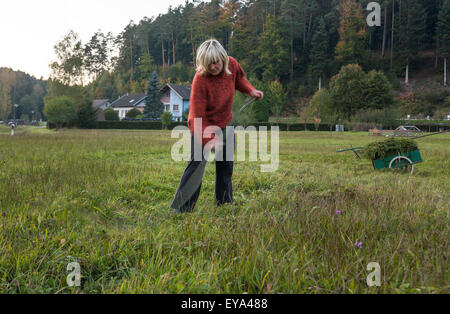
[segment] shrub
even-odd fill
[[[363,131],[367,131],[374,128],[374,125],[370,123],[357,122],[357,123],[352,124],[352,126],[351,126],[353,131],[361,132]]]
[[[189,108],[187,108],[183,113],[182,115],[183,119],[183,121],[188,121],[189,113]]]
[[[126,117],[129,118],[137,118],[138,115],[141,115],[141,112],[138,110],[134,108],[132,109],[131,110],[127,112]]]
[[[104,111],[105,120],[108,121],[116,121],[120,120],[118,113],[111,108],[109,108]]]
[[[354,115],[351,119],[354,121],[379,125],[385,124],[392,125],[396,124],[397,120],[399,116],[397,109],[394,107],[383,109],[369,109],[361,110]]]
[[[333,106],[333,100],[330,93],[326,88],[322,88],[321,90],[316,92],[313,97],[310,103],[310,108],[311,106],[310,112],[315,116],[321,118],[323,122],[330,124],[335,124],[338,120],[338,114],[337,110]]]
[[[446,119],[448,114],[450,114],[450,105],[436,110],[434,113],[433,118],[438,120],[442,120]]]
[[[313,97],[310,103],[312,107],[316,109],[317,112],[325,111],[331,107],[332,105],[332,100],[329,92],[326,88],[322,88],[322,89],[316,92]]]
[[[364,157],[371,160],[381,159],[401,153],[404,153],[417,150],[418,148],[417,143],[410,139],[388,138],[388,139],[381,141],[370,143],[364,150]]]
[[[173,117],[172,113],[168,112],[170,111],[166,111],[162,113],[161,118],[162,124],[165,130],[166,129],[170,126],[170,125],[172,121]]]

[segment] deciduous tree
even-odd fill
[[[58,60],[50,64],[52,72],[50,76],[53,80],[57,80],[67,85],[74,85],[78,84],[83,85],[85,72],[84,71],[84,51],[83,46],[78,34],[71,30],[68,34],[64,36],[63,40],[60,41],[53,47]]]
[[[67,96],[60,96],[47,100],[45,104],[44,112],[47,117],[49,123],[54,123],[57,129],[61,128],[65,124],[69,124],[75,121],[76,115],[75,105],[73,99]]]

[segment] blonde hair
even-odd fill
[[[207,69],[211,64],[222,60],[225,73],[228,75],[232,74],[229,68],[229,61],[228,54],[220,43],[215,39],[209,39],[201,44],[197,50],[196,65],[196,70],[200,72],[201,75],[204,75],[208,73]]]

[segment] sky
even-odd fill
[[[0,5],[0,67],[7,67],[25,72],[38,78],[42,77],[46,80],[50,73],[49,64],[56,60],[53,47],[59,41],[72,29],[79,34],[83,44],[87,43],[93,34],[100,29],[103,33],[112,32],[114,36],[120,34],[132,19],[136,24],[144,17],[152,18],[167,12],[170,5],[174,8],[185,4],[186,0],[129,0],[123,1],[111,0],[1,0]]]

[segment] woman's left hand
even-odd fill
[[[264,95],[265,94],[261,91],[257,90],[253,90],[250,94],[250,96],[251,96],[258,99],[259,100],[263,99]]]

